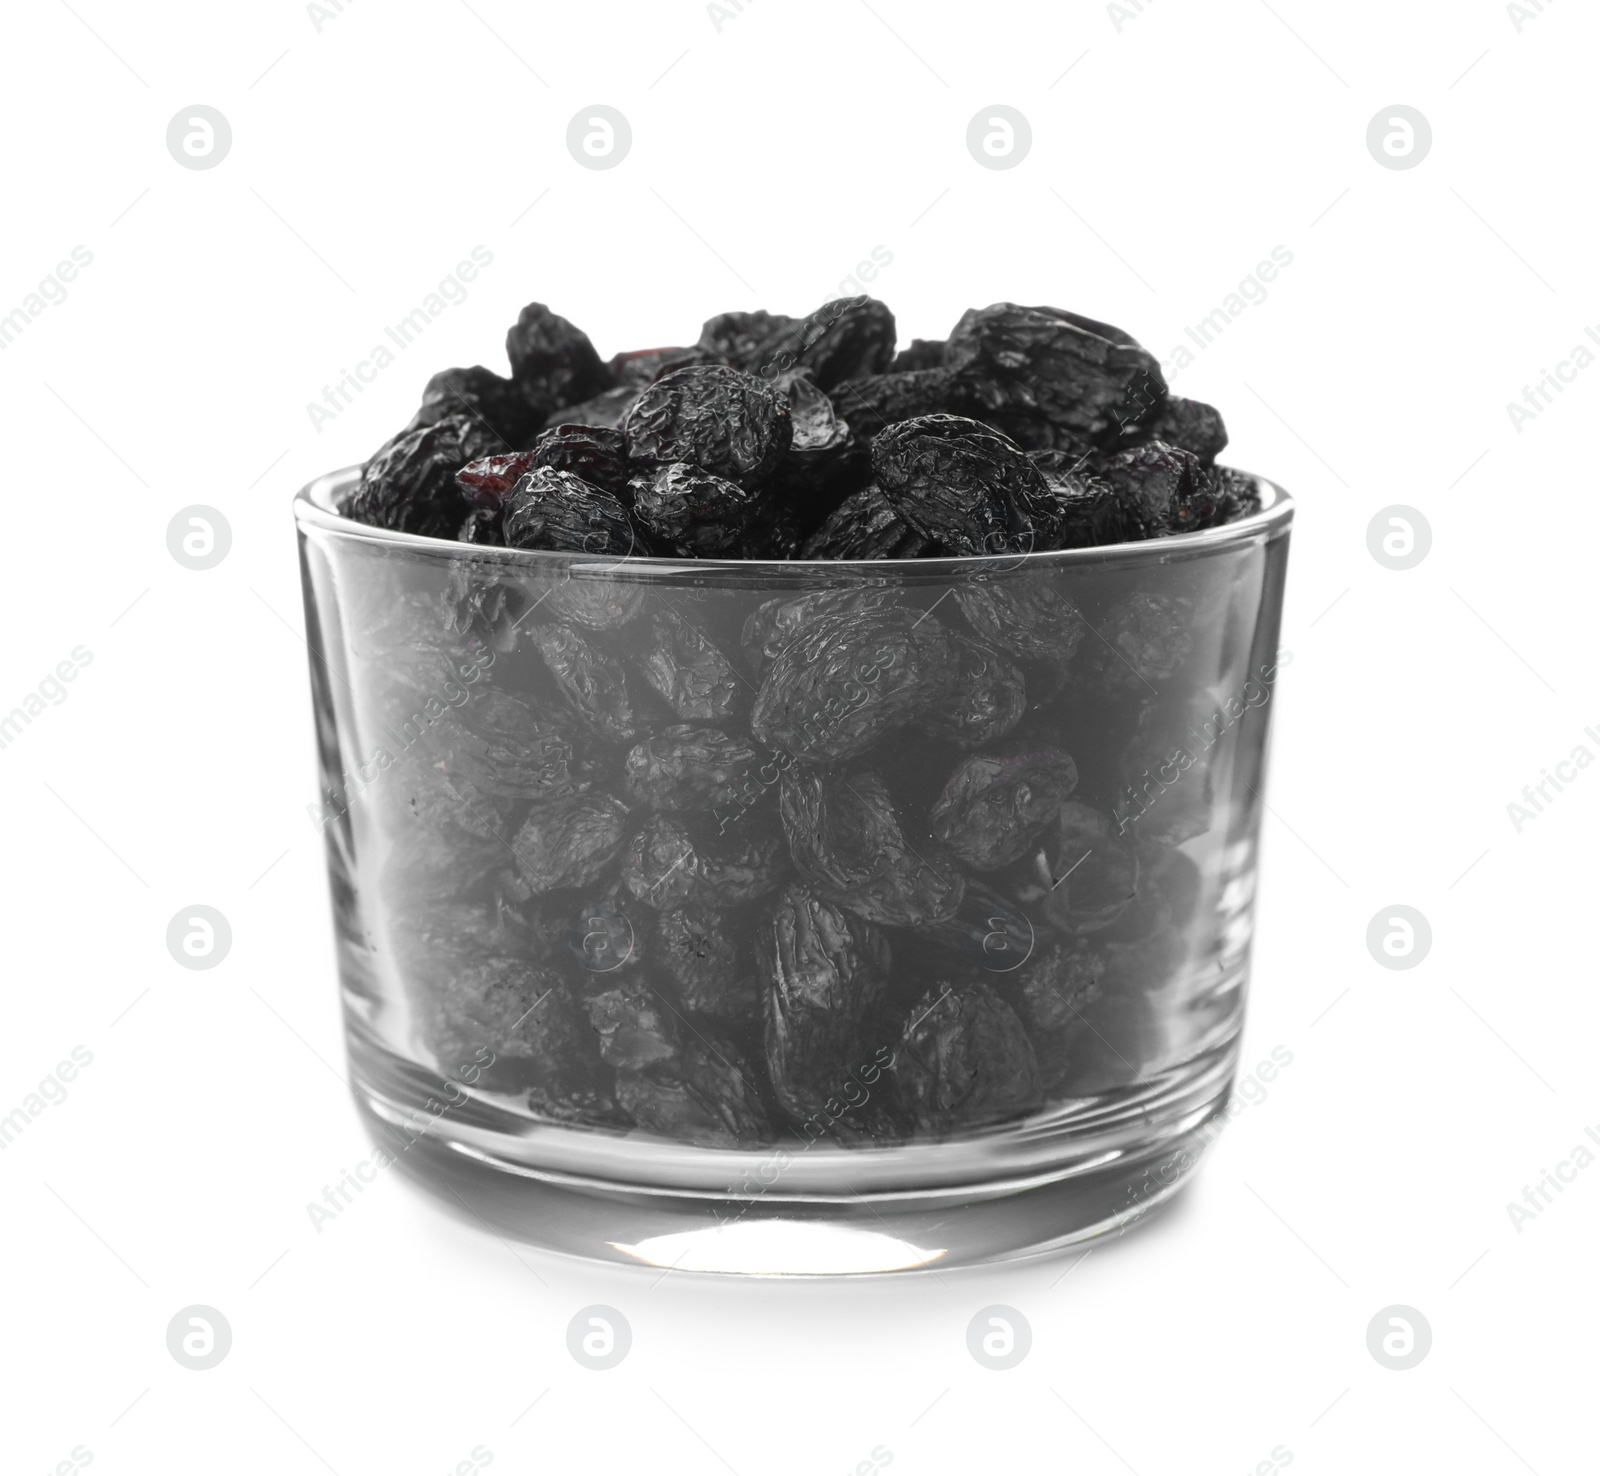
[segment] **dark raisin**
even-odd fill
[[[484,508],[472,508],[456,533],[459,542],[489,546],[505,546],[500,514],[492,510]]]
[[[360,483],[342,508],[345,516],[374,526],[424,536],[454,539],[471,508],[454,476],[466,464],[498,449],[498,438],[477,420],[454,414],[428,425],[404,431],[382,446],[364,468]]]
[[[565,423],[540,433],[532,444],[530,471],[535,466],[571,473],[619,498],[625,498],[630,474],[624,440],[620,432],[613,428],[572,423]]]
[[[539,302],[526,305],[506,337],[506,352],[512,368],[512,376],[532,403],[542,408],[543,415],[588,399],[613,386],[610,376],[586,334]]]
[[[521,478],[535,466],[534,453],[530,450],[499,453],[480,458],[469,463],[456,472],[455,479],[465,497],[474,507],[501,513],[512,489]]]
[[[808,369],[817,385],[826,391],[841,382],[886,371],[894,357],[896,329],[894,316],[885,304],[869,296],[833,300],[810,314],[795,330],[799,341],[791,363],[782,366]]]
[[[720,729],[687,725],[666,726],[628,752],[625,764],[627,790],[632,798],[655,809],[675,813],[700,812],[731,807],[752,797],[761,788],[756,773],[762,758],[757,749],[743,739],[730,737]]]
[[[622,847],[628,814],[627,807],[610,795],[596,792],[536,803],[511,843],[520,873],[531,890],[537,893],[567,887],[584,887],[597,880],[607,869]]]
[[[676,1141],[707,1148],[746,1148],[771,1141],[774,1136],[753,1079],[753,1071],[735,1046],[713,1034],[688,1037],[676,1056],[639,1072],[619,1072],[616,1088],[619,1104],[642,1130]]]
[[[1043,475],[1014,443],[989,427],[961,416],[935,415],[902,422],[880,432],[871,445],[874,480],[906,523],[950,553],[966,555],[1002,552],[1026,552],[1049,537],[1049,491]]]
[[[599,737],[615,741],[632,740],[636,731],[635,716],[622,662],[595,641],[564,625],[538,625],[529,632],[529,639],[541,655],[567,703],[589,731]]]
[[[806,559],[861,560],[929,557],[937,552],[936,546],[904,521],[875,484],[870,484],[845,499],[801,547],[800,556]]]
[[[755,487],[773,471],[790,444],[791,428],[786,397],[761,380],[724,365],[707,364],[674,369],[642,390],[621,424],[632,460],[651,463],[688,462],[744,487]]]
[[[781,783],[780,810],[796,870],[826,898],[869,920],[886,925],[921,926],[954,916],[962,897],[964,880],[949,854],[929,836],[908,836],[884,781],[877,773],[833,774],[801,768],[786,772]]]
[[[707,362],[711,357],[706,350],[698,346],[678,346],[620,352],[613,356],[608,365],[611,375],[618,386],[642,387],[669,370],[689,364]]]
[[[894,357],[889,367],[890,372],[899,372],[938,369],[943,367],[946,344],[945,340],[928,340],[914,338],[907,348],[900,350]]]
[[[787,346],[791,351],[797,342],[798,319],[759,311],[721,313],[706,321],[702,328],[697,347],[713,358],[748,373],[778,372],[772,361]]]
[[[896,1081],[901,1101],[919,1130],[939,1136],[993,1124],[1018,1116],[1041,1103],[1039,1068],[1026,1032],[1009,1005],[986,983],[934,986],[909,1010],[896,1059]]]
[[[779,884],[785,869],[781,843],[773,838],[744,841],[722,850],[700,845],[684,823],[657,813],[645,821],[625,847],[620,876],[632,895],[660,910],[688,902],[727,906],[753,900],[772,891]]]
[[[841,588],[825,588],[794,596],[780,596],[764,602],[745,620],[740,639],[749,665],[758,673],[764,670],[801,628],[826,615],[867,616],[898,600],[897,592],[881,584],[860,583]]]
[[[1019,572],[1002,579],[981,578],[955,587],[955,599],[976,632],[998,648],[1025,659],[1063,665],[1072,659],[1089,629],[1076,605],[1059,588],[1059,579],[1047,570]]]
[[[1214,479],[1190,452],[1155,441],[1088,459],[1083,469],[1084,478],[1107,484],[1115,491],[1127,517],[1146,538],[1210,525],[1216,517]]]
[[[831,395],[836,411],[846,419],[859,439],[867,443],[885,428],[900,421],[936,414],[969,414],[978,408],[976,400],[943,368],[894,372],[864,377],[837,385]]]
[[[1059,309],[1000,303],[966,312],[951,334],[945,353],[945,366],[983,407],[979,413],[1026,446],[1077,449],[1113,444],[1129,428],[1152,419],[1168,396],[1157,360],[1121,330]]]
[[[877,1042],[869,1038],[868,1027],[884,995],[890,963],[890,948],[877,928],[793,883],[781,893],[757,931],[757,966],[764,993],[766,1058],[775,1094],[784,1110],[798,1119],[820,1111],[850,1084],[853,1074],[871,1062]]]
[[[1099,690],[1145,697],[1157,696],[1160,684],[1172,678],[1188,660],[1193,648],[1193,602],[1185,597],[1144,590],[1125,596],[1111,605],[1095,624],[1096,637],[1084,643],[1079,663],[1090,683]]]
[[[987,645],[954,631],[947,640],[952,659],[933,679],[940,691],[937,700],[931,701],[919,720],[922,728],[964,748],[975,748],[1001,739],[1020,722],[1027,708],[1027,688],[1023,673],[1016,664]]]
[[[618,429],[626,413],[639,394],[638,386],[622,385],[604,391],[578,404],[566,405],[553,409],[542,423],[542,429],[557,429],[564,424],[579,424],[590,427]]]
[[[1000,882],[1023,906],[1035,912],[1047,924],[1073,936],[1095,932],[1111,926],[1131,905],[1139,892],[1140,870],[1136,848],[1105,813],[1075,799],[1061,805],[1058,818],[1023,859],[1001,874]]]
[[[816,615],[783,645],[766,673],[754,705],[750,730],[762,742],[810,762],[831,762],[864,753],[886,735],[916,717],[937,694],[936,684],[928,679],[949,654],[938,622],[899,607]]]
[[[1018,1012],[1033,1041],[1046,1093],[1053,1096],[1073,1089],[1071,1050],[1081,1038],[1093,1032],[1093,1008],[1104,996],[1105,956],[1077,942],[1057,942],[1037,952],[1017,975]]]
[[[1059,812],[1077,784],[1077,769],[1068,753],[1048,746],[1020,745],[995,752],[971,754],[958,765],[933,807],[930,817],[932,833],[961,861],[979,871],[993,871],[1020,859]]]
[[[1209,466],[1228,444],[1228,436],[1221,414],[1207,403],[1169,396],[1151,421],[1133,431],[1138,440],[1156,440],[1188,451]]]
[[[583,998],[602,1059],[619,1070],[635,1071],[676,1056],[680,1048],[676,1015],[649,983],[637,975],[613,976],[594,979],[585,987]]]
[[[653,467],[647,474],[634,477],[628,488],[634,515],[653,544],[663,552],[689,558],[715,558],[732,556],[753,506],[752,494],[743,487],[688,463],[672,462]]]
[[[727,656],[689,619],[670,608],[657,610],[651,615],[643,645],[638,649],[636,659],[647,684],[664,699],[678,718],[693,721],[708,721],[730,717],[744,706],[753,689],[740,677]]]
[[[569,472],[540,467],[524,475],[508,494],[503,527],[507,545],[513,547],[625,557],[637,551],[637,538],[626,508],[610,493]]]
[[[505,448],[523,447],[533,434],[544,412],[530,400],[522,386],[481,366],[446,369],[432,376],[424,388],[421,403],[407,429],[433,424],[449,416],[462,415],[481,423]]]

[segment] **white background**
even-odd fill
[[[302,5],[42,0],[7,10],[1,315],[81,244],[93,262],[0,352],[7,471],[2,711],[83,645],[93,659],[0,756],[7,908],[0,1116],[80,1045],[94,1062],[1,1153],[0,1469],[44,1473],[84,1446],[99,1472],[446,1473],[483,1445],[505,1471],[849,1472],[881,1445],[904,1472],[1245,1473],[1290,1451],[1296,1473],[1592,1470],[1599,1163],[1519,1231],[1505,1209],[1596,1125],[1593,768],[1517,832],[1506,805],[1600,726],[1593,601],[1596,365],[1519,432],[1505,409],[1596,325],[1594,13],[1568,0],[1518,24],[1499,2],[1152,0],[1118,24],[1100,3],[923,7],[904,0],[761,0],[717,23],[693,0],[530,8],[502,0],[360,0],[316,25]],[[504,327],[535,297],[586,327],[602,352],[693,339],[702,318],[732,307],[807,312],[879,245],[894,259],[874,284],[910,336],[941,337],[965,307],[1001,299],[1059,304],[1126,326],[1163,357],[1279,244],[1294,262],[1173,384],[1224,408],[1235,462],[1283,481],[1299,498],[1285,625],[1246,1064],[1286,1046],[1294,1062],[1229,1131],[1191,1191],[1155,1223],[1082,1255],[988,1273],[798,1286],[607,1271],[506,1246],[385,1178],[318,1235],[304,1206],[368,1151],[345,1089],[323,856],[305,810],[316,790],[289,497],[308,477],[363,458],[404,421],[433,369],[502,359]],[[320,432],[305,408],[479,244],[494,255],[467,295]],[[565,1348],[568,1318],[596,1301],[626,1313],[634,1349],[612,1372],[581,1369]],[[633,151],[609,172],[580,169],[564,147],[568,119],[598,101],[629,117]],[[202,902],[231,920],[232,953],[209,973],[180,969],[163,944],[169,918]],[[229,1357],[200,1374],[168,1356],[166,1324],[192,1302],[220,1308],[234,1329]],[[1023,111],[1035,142],[1016,169],[980,169],[964,147],[968,120],[995,102]],[[1034,1346],[1012,1371],[981,1369],[964,1343],[972,1313],[993,1302],[1023,1311]],[[1412,971],[1383,970],[1365,947],[1369,919],[1400,902],[1430,919],[1432,952]],[[224,511],[234,545],[212,571],[186,570],[166,550],[168,520],[194,502]],[[1396,102],[1422,110],[1435,141],[1415,170],[1383,169],[1366,149],[1368,120]],[[180,169],[164,146],[169,119],[198,102],[227,116],[234,143],[215,169]],[[1382,1368],[1365,1346],[1372,1315],[1399,1302],[1432,1324],[1431,1353],[1408,1373]],[[1397,573],[1368,554],[1368,522],[1390,503],[1419,508],[1434,530],[1428,558]]]

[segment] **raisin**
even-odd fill
[[[633,976],[593,981],[584,991],[583,1001],[596,1036],[601,1059],[619,1070],[635,1071],[678,1055],[679,1037],[675,1015],[648,982]]]
[[[654,809],[669,812],[704,812],[740,803],[759,790],[759,781],[755,776],[762,755],[746,741],[730,737],[720,729],[675,724],[662,729],[628,753],[625,764],[629,795]]]
[[[1131,695],[1156,696],[1159,684],[1172,678],[1189,658],[1193,648],[1193,603],[1188,598],[1152,591],[1142,591],[1127,595],[1115,602],[1098,621],[1095,630],[1098,638],[1085,644],[1080,662],[1089,681],[1100,690]]]
[[[1059,817],[1026,856],[1001,876],[1021,905],[1036,912],[1047,924],[1071,935],[1089,934],[1111,926],[1131,905],[1139,892],[1140,870],[1136,849],[1106,814],[1077,800],[1067,800],[1060,808]]]
[[[535,467],[534,454],[530,449],[516,452],[495,454],[476,459],[463,467],[454,475],[463,495],[474,508],[501,513],[512,489],[520,479]]]
[[[1221,521],[1231,522],[1258,512],[1261,506],[1261,484],[1258,478],[1232,468],[1220,467],[1215,469]]]
[[[611,377],[586,334],[539,302],[526,305],[506,337],[506,349],[514,380],[533,404],[544,407],[544,415],[585,400],[612,387]]]
[[[828,391],[841,382],[886,371],[895,356],[896,328],[894,316],[885,304],[866,295],[830,301],[814,312],[794,331],[799,343],[791,366],[807,369],[818,386]]]
[[[1206,526],[1215,519],[1215,482],[1192,453],[1154,441],[1088,460],[1083,471],[1089,479],[1107,484],[1115,491],[1128,519],[1144,538]]]
[[[955,587],[955,599],[975,631],[998,648],[1025,659],[1065,665],[1078,649],[1089,627],[1077,607],[1058,587],[1060,581],[1048,570],[1018,572],[1004,579],[980,579]]]
[[[847,913],[802,886],[793,883],[784,889],[757,930],[757,965],[764,996],[766,1059],[774,1091],[783,1110],[799,1119],[823,1110],[859,1069],[870,1061],[877,1042],[868,1038],[869,1023],[883,1000],[891,958],[888,944],[875,926]]]
[[[839,384],[831,394],[836,409],[852,427],[857,437],[867,442],[890,425],[906,420],[936,414],[970,414],[981,407],[944,368],[931,368],[873,375]]]
[[[1010,1006],[988,984],[976,982],[962,985],[935,985],[909,1010],[896,1060],[896,1080],[901,1100],[919,1130],[942,1137],[1018,1117],[1041,1102],[1039,1067],[1025,1030]]]
[[[715,558],[731,556],[754,505],[751,493],[741,486],[686,462],[670,462],[655,467],[646,475],[635,476],[629,486],[634,515],[655,546],[665,553],[691,558]]]
[[[543,590],[537,599],[543,599],[550,616],[569,618],[594,631],[610,631],[626,625],[638,616],[645,603],[646,585],[617,578],[614,564],[607,562],[589,566],[580,565],[562,571],[557,579]]]
[[[944,787],[930,814],[932,833],[961,861],[979,871],[994,871],[1020,859],[1059,812],[1077,784],[1077,769],[1070,756],[1058,748],[1028,745],[995,752],[974,754],[963,760]]]
[[[837,614],[852,617],[866,617],[896,600],[897,592],[881,584],[860,583],[841,588],[825,588],[794,596],[780,596],[764,602],[746,619],[741,634],[741,642],[750,665],[758,674],[764,670],[801,628],[826,615]]]
[[[489,546],[505,546],[500,515],[495,511],[484,508],[472,508],[456,533],[459,542]]]
[[[1007,974],[1019,969],[1034,953],[1038,936],[1027,913],[1001,894],[979,882],[969,881],[956,914],[926,929],[917,940],[924,952],[935,951],[934,969],[949,969],[949,951],[956,950],[989,974]]]
[[[657,951],[662,968],[675,985],[684,1008],[692,1014],[709,1016],[734,1027],[752,1024],[759,1011],[759,1000],[722,911],[705,905],[685,905],[663,912],[660,920]]]
[[[689,1038],[674,1058],[661,1062],[642,1072],[621,1072],[617,1080],[618,1102],[641,1129],[678,1142],[709,1148],[745,1148],[772,1141],[773,1135],[748,1064],[735,1046],[714,1036]]]
[[[425,426],[403,431],[380,448],[364,468],[360,482],[343,507],[344,515],[370,525],[423,536],[454,539],[471,508],[454,477],[459,468],[497,449],[497,438],[482,424],[464,415],[451,415]]]
[[[455,834],[504,842],[521,807],[515,798],[466,776],[449,774],[440,758],[419,748],[404,753],[392,767],[392,782],[398,795],[395,811],[417,827],[447,835]],[[406,844],[413,844],[414,831],[407,829]]]
[[[615,741],[633,740],[636,730],[633,708],[622,663],[611,653],[569,627],[560,625],[541,625],[530,630],[529,637],[547,665],[564,699],[586,728],[596,736]]]
[[[522,878],[535,893],[590,885],[606,871],[623,845],[628,808],[611,795],[596,792],[536,803],[511,843]]]
[[[961,901],[965,881],[948,853],[929,837],[907,838],[887,786],[877,773],[827,774],[814,770],[790,770],[783,775],[779,806],[796,870],[826,898],[870,921],[888,925],[921,926],[953,916]]]
[[[697,347],[712,358],[748,373],[774,372],[772,361],[786,345],[792,347],[797,341],[798,319],[759,311],[751,312],[732,312],[720,314],[706,321],[702,328]]]
[[[774,890],[785,872],[780,842],[773,838],[747,840],[720,851],[698,844],[686,824],[656,813],[636,832],[625,849],[620,875],[631,894],[659,910],[690,902],[729,906],[753,900]]]
[[[949,337],[945,366],[983,408],[980,414],[1025,446],[1077,449],[1113,444],[1130,427],[1149,420],[1159,411],[1168,394],[1157,360],[1121,330],[1059,309],[1000,303],[965,313]]]
[[[943,368],[946,340],[928,340],[914,338],[907,348],[900,350],[894,357],[889,367],[889,372],[900,372]]]
[[[498,1090],[528,1090],[531,1107],[540,1115],[560,1121],[587,1121],[607,1115],[613,1107],[590,1035],[560,976],[552,970],[516,957],[493,957],[442,971],[432,982],[423,1011],[423,1028],[441,1074],[455,1079],[463,1068],[486,1062],[482,1081]]]
[[[725,365],[691,365],[673,370],[643,389],[622,422],[631,460],[650,463],[688,462],[746,488],[755,487],[772,472],[789,446],[792,432],[786,398],[761,380]]]
[[[937,552],[936,546],[905,523],[875,484],[870,484],[846,498],[801,547],[800,556],[805,559],[866,560],[929,557]]]
[[[1084,947],[1080,942],[1057,942],[1038,952],[1017,976],[1018,1013],[1033,1040],[1046,1094],[1053,1096],[1072,1089],[1071,1049],[1084,1035],[1093,1033],[1092,1008],[1104,997],[1104,955]]]
[[[719,648],[690,620],[673,610],[660,608],[650,616],[646,639],[636,658],[647,684],[664,699],[678,718],[693,721],[710,721],[730,717],[740,709],[751,690]]]
[[[611,974],[630,965],[640,965],[648,955],[648,913],[623,899],[600,897],[582,903],[565,915],[564,941],[570,953],[584,971],[593,974]],[[555,952],[553,941],[547,952]]]
[[[697,346],[680,346],[628,351],[614,355],[607,366],[617,386],[643,387],[671,369],[690,364],[708,362],[711,357],[706,349]]]
[[[1213,800],[1212,772],[1217,743],[1231,719],[1204,701],[1176,705],[1151,703],[1141,709],[1133,731],[1119,757],[1117,774],[1120,784],[1116,809],[1119,822],[1141,840],[1178,845],[1209,830]]]
[[[527,444],[543,415],[520,385],[481,366],[467,368],[446,369],[432,376],[424,388],[421,404],[406,429],[430,425],[450,416],[460,415],[479,422],[504,446],[514,448]]]
[[[601,765],[578,750],[566,725],[540,716],[533,706],[513,694],[486,685],[473,688],[470,700],[460,707],[450,707],[427,735],[437,762],[452,777],[466,778],[501,795],[521,799],[551,799],[590,789]]]
[[[1228,444],[1228,435],[1220,413],[1209,404],[1170,396],[1151,420],[1135,432],[1140,440],[1156,440],[1189,452],[1209,466]]]
[[[628,467],[625,442],[619,430],[612,428],[564,422],[557,427],[542,431],[533,442],[530,465],[523,470],[540,467],[569,472],[621,499],[626,496],[630,472]]]
[[[959,633],[951,633],[948,643],[953,659],[936,678],[941,693],[920,717],[920,727],[963,748],[975,748],[1001,739],[1020,722],[1027,708],[1027,688],[1023,672],[1010,660],[988,646]]]
[[[638,386],[620,385],[576,404],[566,405],[553,409],[542,423],[542,430],[558,429],[565,424],[578,424],[593,428],[617,429],[639,393]]]
[[[767,671],[755,701],[750,727],[756,739],[809,762],[832,762],[864,753],[889,733],[919,715],[937,691],[926,675],[938,669],[949,648],[936,621],[898,607],[815,616],[783,645]]]
[[[747,557],[793,558],[804,541],[846,494],[858,490],[870,478],[870,448],[854,436],[849,425],[835,414],[831,399],[809,379],[809,370],[791,370],[773,380],[776,387],[787,393],[793,432],[790,448],[773,473],[747,526]]]
[[[1042,474],[1015,444],[989,427],[960,416],[932,415],[898,423],[879,433],[872,443],[873,476],[887,499],[909,525],[950,553],[966,555],[1001,552],[1027,552],[1035,546],[1036,535],[1049,535],[1049,489]]]
[[[503,527],[507,546],[571,553],[628,556],[636,551],[637,539],[629,513],[613,495],[569,472],[542,467],[523,475],[508,495]]]

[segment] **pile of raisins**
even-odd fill
[[[897,355],[894,317],[880,301],[859,296],[829,302],[802,320],[761,312],[725,313],[708,321],[694,345],[626,352],[603,362],[586,335],[542,304],[529,304],[507,335],[509,379],[483,367],[445,370],[430,380],[412,422],[374,454],[343,510],[352,518],[389,529],[471,543],[623,557],[850,560],[1026,553],[1140,540],[1212,527],[1257,509],[1253,480],[1215,464],[1228,436],[1214,408],[1170,395],[1156,360],[1121,330],[1062,310],[1002,303],[967,311],[944,341],[918,340]]]
[[[435,588],[436,561],[395,560],[350,611],[349,638],[392,764],[360,803],[374,805],[388,844],[362,902],[382,914],[423,1052],[440,1075],[464,1073],[546,1121],[726,1148],[778,1144],[888,1145],[979,1130],[1136,1082],[1163,1027],[1153,997],[1181,957],[1200,902],[1200,868],[1181,848],[1213,823],[1209,763],[1196,761],[1131,828],[1119,808],[1132,787],[1201,721],[1205,674],[1188,671],[1197,627],[1223,618],[1194,581],[1127,582],[1079,602],[1053,570],[1011,560],[940,588],[908,587],[866,570],[706,587],[603,577],[556,579],[463,549]],[[880,560],[1093,546],[1209,528],[1255,508],[1254,481],[1214,466],[1226,435],[1213,409],[1169,397],[1155,361],[1118,330],[1059,311],[1000,305],[965,315],[947,340],[895,352],[894,320],[880,303],[851,298],[799,320],[748,312],[712,318],[695,345],[600,358],[582,332],[535,303],[509,333],[510,380],[476,368],[436,376],[413,423],[373,458],[344,510],[367,523],[474,544],[634,557]]]

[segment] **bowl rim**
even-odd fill
[[[594,572],[675,575],[694,573],[749,576],[835,573],[858,576],[865,574],[929,575],[1068,566],[1102,567],[1122,564],[1165,563],[1286,536],[1294,518],[1294,499],[1284,487],[1268,478],[1235,467],[1255,482],[1263,506],[1251,515],[1213,528],[1140,541],[1061,550],[901,559],[693,559],[639,555],[599,555],[474,544],[381,528],[348,518],[337,510],[337,500],[354,487],[363,471],[359,464],[325,473],[300,488],[293,498],[293,513],[302,534],[309,528],[358,541],[409,549],[420,556],[460,558],[533,570],[544,568],[586,568]]]

